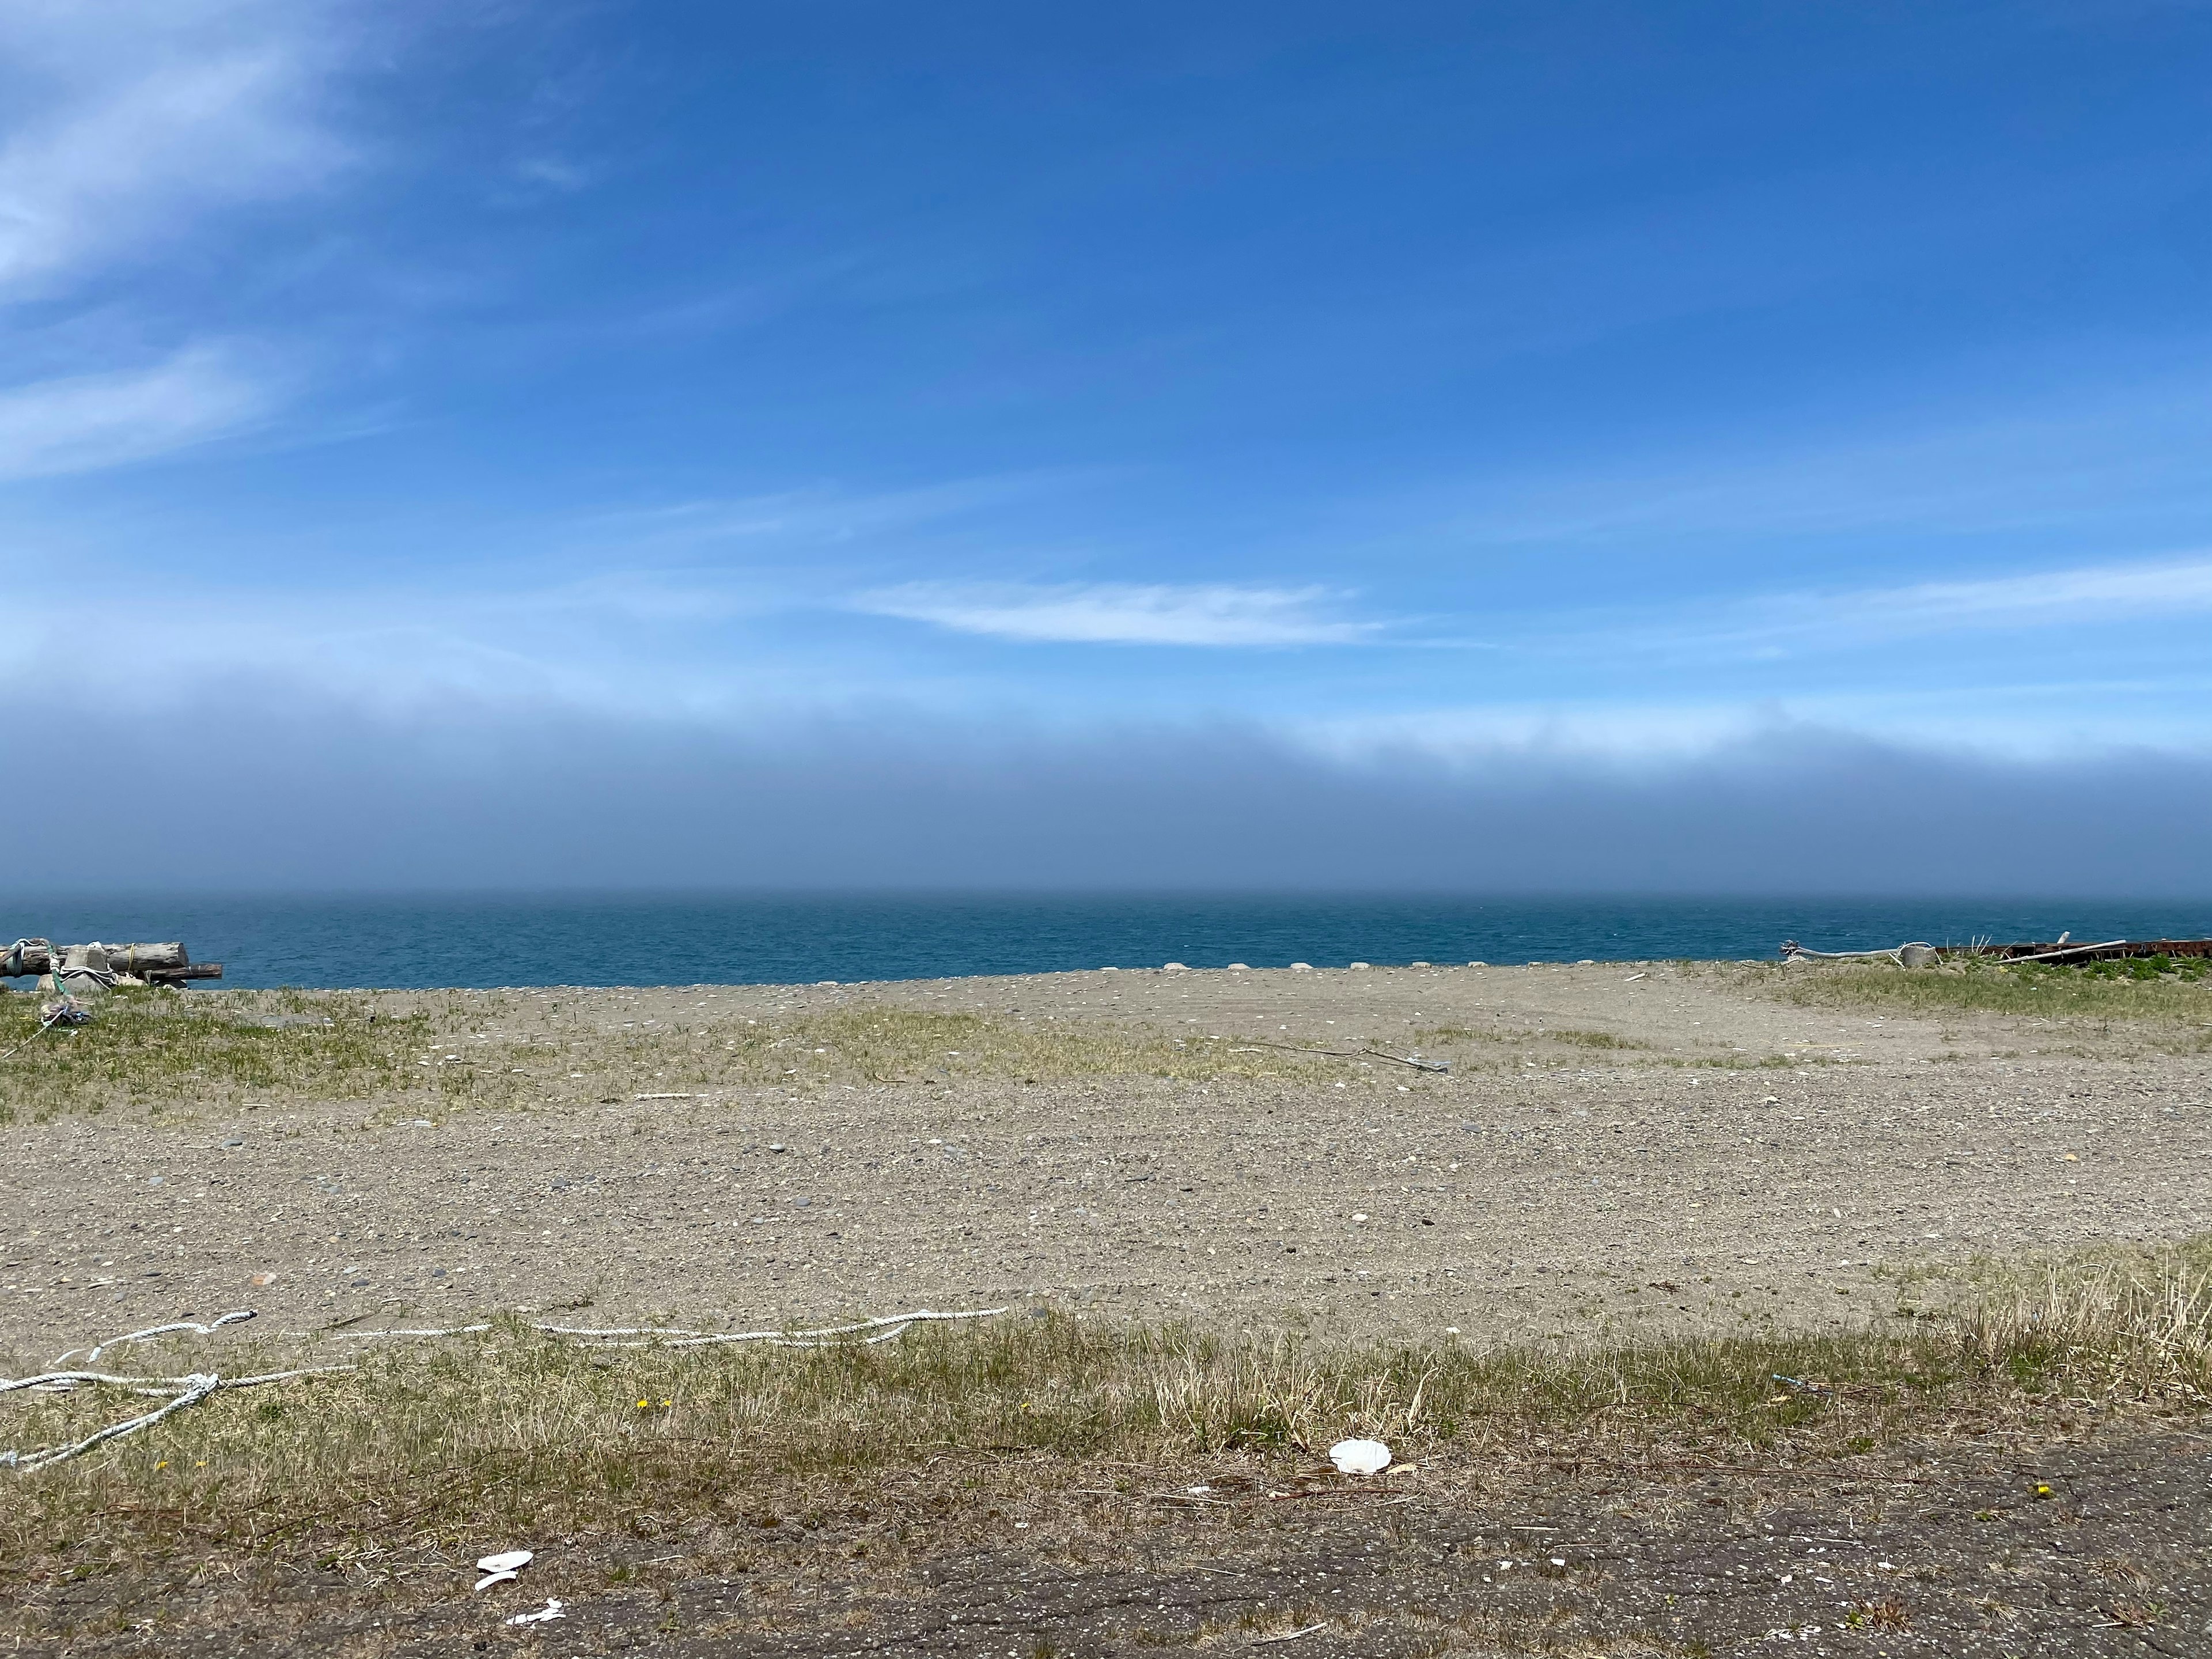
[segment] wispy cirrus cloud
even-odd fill
[[[213,209],[283,198],[319,186],[348,162],[352,149],[329,125],[323,94],[341,58],[342,20],[330,5],[258,0],[78,0],[0,8],[0,105],[10,112],[0,133],[0,297],[20,300],[57,293],[112,261],[143,259]]]
[[[2078,628],[2212,614],[2212,556],[2197,554],[2167,560],[2124,562],[2051,569],[2014,576],[1936,581],[1842,592],[1782,593],[1747,599],[1714,617],[1710,612],[1677,634],[1663,634],[1669,642],[1762,652],[1845,649],[1917,638],[1980,632],[2021,632],[2057,626]]]
[[[1348,596],[1319,586],[1290,588],[1220,584],[1030,584],[917,582],[872,590],[853,602],[854,610],[925,623],[953,631],[1024,641],[1231,647],[1257,647],[1362,643],[1380,635],[1384,624],[1331,614]]]
[[[329,0],[31,0],[0,8],[0,301],[14,326],[0,374],[0,480],[92,471],[149,459],[268,420],[298,388],[298,374],[268,372],[278,355],[241,336],[234,323],[193,314],[197,295],[170,279],[179,265],[204,274],[242,252],[220,246],[239,228],[236,212],[313,197],[361,160],[360,147],[338,127],[337,87],[361,58],[363,13]]]
[[[1794,600],[1790,607],[1820,614],[1805,617],[1808,624],[1897,632],[2039,626],[2059,623],[2110,622],[2212,611],[2212,557],[2200,554],[2167,561],[2115,563],[2056,569],[2014,577],[1917,584],[1823,599]]]
[[[277,399],[273,382],[246,369],[233,353],[205,345],[181,351],[149,368],[55,378],[0,391],[0,480],[86,471],[140,461],[238,431],[266,416]]]

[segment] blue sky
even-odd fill
[[[315,0],[30,0],[0,9],[0,670],[63,698],[98,740],[86,787],[142,787],[156,754],[301,708],[380,732],[377,775],[321,766],[316,789],[407,794],[456,751],[490,775],[583,741],[688,756],[807,745],[822,732],[911,732],[1004,753],[1235,733],[1291,765],[1482,777],[1771,763],[1778,742],[2039,769],[2212,765],[2212,17],[2203,4],[1329,6],[319,3]]]

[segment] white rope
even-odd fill
[[[137,1376],[83,1370],[59,1370],[80,1352],[92,1361],[106,1348],[179,1332],[204,1335],[257,1316],[253,1310],[237,1310],[207,1322],[179,1321],[112,1337],[86,1349],[71,1349],[55,1360],[56,1370],[18,1379],[0,1378],[0,1395],[21,1391],[60,1393],[90,1385],[119,1388],[135,1395],[165,1400],[158,1408],[99,1429],[81,1440],[61,1446],[0,1450],[0,1467],[32,1473],[71,1459],[120,1437],[149,1428],[223,1389],[256,1387],[302,1377],[356,1371],[356,1364],[312,1366],[230,1379],[209,1371],[174,1376]],[[915,1323],[988,1318],[1006,1312],[1001,1308],[947,1311],[921,1310],[810,1329],[706,1332],[645,1328],[579,1328],[532,1322],[530,1330],[610,1348],[691,1347],[758,1341],[774,1346],[807,1348],[873,1345],[894,1340]],[[487,1333],[494,1328],[487,1322],[455,1327],[333,1333],[349,1340],[434,1338]]]
[[[304,1376],[355,1370],[350,1364],[305,1368],[229,1379],[215,1373],[193,1373],[170,1378],[108,1378],[88,1373],[69,1374],[74,1377],[134,1385],[131,1391],[147,1395],[172,1395],[161,1407],[139,1416],[105,1426],[76,1442],[57,1447],[0,1451],[0,1466],[32,1473],[82,1455],[106,1443],[153,1426],[174,1413],[200,1403],[221,1389],[254,1387]],[[0,1378],[0,1390],[35,1385],[40,1379],[24,1379],[12,1383]]]
[[[58,1356],[53,1363],[59,1367],[80,1353],[84,1354],[88,1364],[95,1363],[104,1349],[124,1343],[144,1340],[161,1335],[184,1332],[206,1335],[223,1327],[252,1320],[258,1316],[254,1310],[239,1310],[222,1314],[208,1323],[182,1321],[161,1325],[106,1339],[88,1349],[73,1349]]]

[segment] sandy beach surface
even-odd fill
[[[1744,1330],[1863,1321],[1942,1300],[1952,1272],[1975,1258],[2182,1237],[2212,1227],[2212,1061],[2146,1045],[2129,1030],[1961,1013],[1925,1018],[1786,1004],[1766,977],[1665,963],[1107,974],[875,985],[460,994],[465,1028],[419,1063],[471,1064],[469,1044],[550,1056],[510,1072],[525,1090],[508,1104],[429,1111],[409,1098],[337,1103],[304,1098],[68,1115],[0,1131],[12,1195],[0,1218],[0,1346],[32,1358],[136,1324],[253,1307],[262,1335],[353,1322],[456,1322],[500,1308],[600,1324],[791,1325],[920,1308],[1058,1305],[1097,1318],[1202,1321],[1230,1328],[1547,1341],[1660,1328]],[[999,1028],[1061,1039],[1109,1029],[1169,1043],[1334,1048],[1294,1078],[968,1075],[949,1052],[940,1071],[836,1081],[814,1053],[793,1052],[786,1082],[714,1080],[725,1033],[878,1007],[985,1016]],[[1449,1059],[1447,1075],[1359,1052]],[[371,1005],[404,1012],[422,997],[390,992]]]

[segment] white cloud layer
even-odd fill
[[[861,596],[853,607],[864,612],[924,622],[957,632],[1024,641],[1243,647],[1358,643],[1376,636],[1382,625],[1327,614],[1345,596],[1322,587],[1282,588],[1227,585],[1103,584],[1028,585],[921,582],[878,589]]]
[[[0,391],[0,480],[93,471],[146,459],[238,430],[266,416],[275,402],[273,389],[216,347],[187,349],[152,368],[52,379]]]

